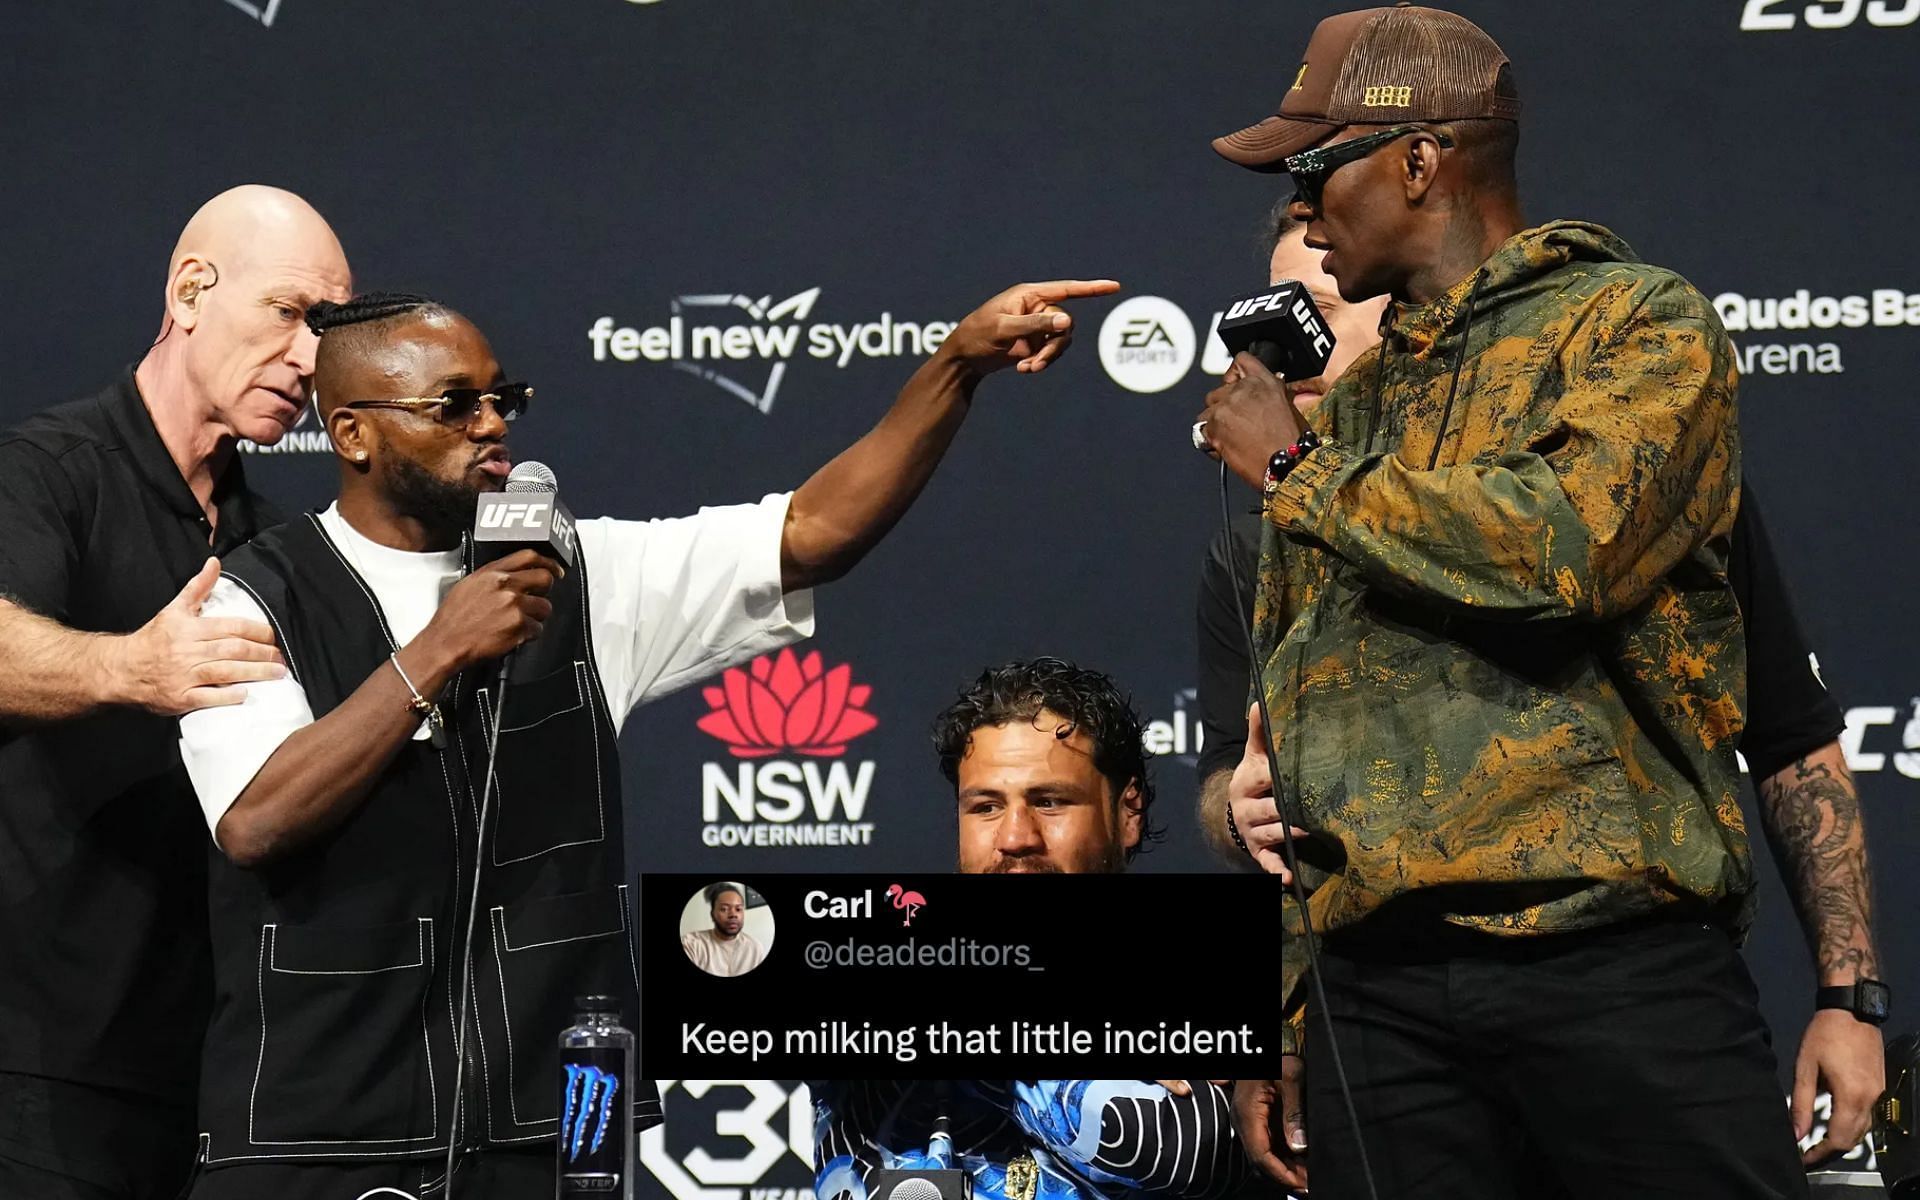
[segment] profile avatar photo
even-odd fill
[[[682,948],[694,965],[712,976],[729,977],[747,974],[759,966],[772,946],[775,929],[773,915],[763,895],[740,883],[721,881],[695,892],[683,909],[680,922]]]

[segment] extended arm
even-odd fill
[[[9,598],[0,595],[0,721],[20,725],[69,720],[112,706],[134,706],[165,715],[176,715],[202,707],[240,702],[243,693],[223,685],[275,678],[284,673],[270,628],[261,623],[199,617],[199,608],[219,574],[218,561],[209,559],[198,575],[146,625],[131,634],[114,635],[76,631]]]
[[[1027,374],[1042,370],[1064,351],[1070,340],[1071,318],[1055,306],[1059,300],[1112,293],[1119,286],[1111,281],[1055,281],[1021,285],[998,295],[964,319],[907,384],[891,409],[870,432],[821,468],[794,492],[782,541],[782,585],[787,592],[810,587],[844,576],[893,527],[920,493],[955,436],[981,377],[1008,364]]]

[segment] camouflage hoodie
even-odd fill
[[[1315,930],[1351,928],[1390,900],[1415,892],[1445,921],[1506,935],[1593,928],[1680,902],[1744,928],[1751,877],[1733,754],[1744,702],[1744,638],[1724,567],[1738,489],[1735,355],[1710,302],[1677,274],[1644,264],[1613,233],[1594,225],[1560,221],[1514,235],[1469,278],[1423,308],[1388,310],[1381,342],[1345,371],[1314,417],[1324,443],[1287,477],[1270,504],[1256,605],[1265,691],[1276,728],[1277,791],[1313,836],[1302,855],[1329,872],[1310,900]],[[1284,984],[1297,984],[1303,947],[1289,936]]]

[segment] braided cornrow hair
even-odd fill
[[[330,330],[346,326],[378,321],[432,307],[438,307],[438,302],[428,297],[409,293],[375,292],[355,297],[343,303],[320,301],[309,307],[305,316],[306,324],[316,336],[323,336]]]

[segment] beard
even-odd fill
[[[463,482],[450,482],[434,475],[418,463],[404,458],[392,459],[387,472],[386,489],[396,511],[419,522],[439,540],[448,538],[457,541],[472,525],[479,488]]]

